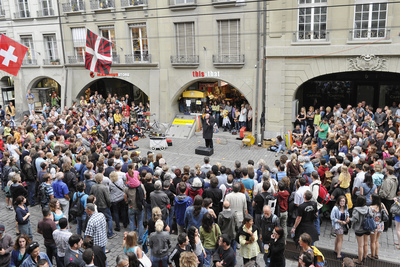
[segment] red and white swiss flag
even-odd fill
[[[100,37],[89,30],[87,30],[86,48],[85,57],[85,68],[91,71],[100,73],[105,74],[109,74],[112,62],[111,52],[112,46],[111,42],[105,39]]]
[[[16,76],[21,66],[26,53],[28,48],[17,42],[9,38],[3,34],[0,34],[0,69],[12,75]]]

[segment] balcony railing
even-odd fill
[[[182,56],[171,56],[171,63],[174,64],[198,64],[199,62],[199,56],[197,55],[186,55]]]
[[[24,65],[37,65],[37,59],[24,59],[22,63]]]
[[[213,63],[216,64],[243,64],[245,61],[245,55],[213,55]]]
[[[37,17],[41,17],[54,16],[55,14],[53,9],[51,8],[47,8],[49,9],[44,9],[37,11]]]
[[[149,54],[144,54],[140,55],[125,55],[125,62],[126,64],[141,63],[151,63],[151,55]]]
[[[115,5],[114,0],[92,0],[94,1],[90,1],[90,6],[92,10],[106,9],[110,9],[115,7]]]
[[[330,38],[330,33],[326,31],[317,31],[313,32],[294,32],[293,35],[293,42],[329,42]]]
[[[68,60],[69,64],[84,64],[85,60],[84,56],[82,55],[78,55],[80,56],[68,56]]]
[[[148,4],[148,0],[121,0],[121,7],[130,7],[143,6],[147,6]]]
[[[14,13],[14,18],[17,19],[29,18],[31,17],[30,12],[31,11],[21,11]]]
[[[62,4],[63,10],[63,12],[78,12],[83,11],[85,10],[85,6],[83,1],[73,1],[65,3]]]
[[[197,4],[197,0],[169,0],[169,4],[171,7],[176,6],[182,6],[191,5],[195,5]]]
[[[43,64],[46,65],[60,65],[60,60],[58,59],[43,59]]]
[[[377,39],[388,38],[392,35],[390,35],[391,29],[385,28],[380,28],[382,29],[364,30],[363,29],[357,30],[350,30],[349,33],[349,40],[352,41],[364,40],[373,39]]]

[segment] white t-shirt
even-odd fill
[[[307,190],[311,192],[310,188],[307,186],[302,186],[296,191],[294,199],[294,204],[299,205],[301,205],[304,201],[304,194]]]
[[[20,159],[19,154],[15,151],[20,148],[17,146],[19,145],[10,144],[12,145],[7,145],[7,147],[9,151],[10,152],[12,157],[16,158],[18,160]]]
[[[363,171],[362,171],[358,173],[357,174],[354,180],[353,187],[353,192],[355,187],[359,188],[358,189],[356,193],[355,193],[357,196],[360,195],[360,189],[361,185],[364,181],[365,176],[365,172]]]

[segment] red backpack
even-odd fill
[[[317,198],[317,202],[324,205],[325,204],[327,204],[330,200],[330,194],[329,194],[327,189],[323,185],[319,184],[319,193]],[[314,184],[313,186],[317,185],[318,184]]]

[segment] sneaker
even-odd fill
[[[117,234],[115,233],[113,233],[113,235],[108,237],[108,239],[113,239],[111,238],[117,237]]]
[[[11,211],[13,211],[14,210],[12,206],[11,205],[8,209]]]

